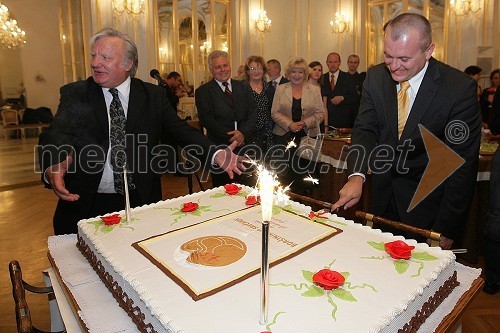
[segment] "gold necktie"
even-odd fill
[[[404,81],[400,83],[400,89],[397,95],[398,105],[398,138],[400,138],[406,123],[408,117],[410,100],[408,92],[410,85],[408,81]]]
[[[331,86],[331,90],[333,91],[335,86],[335,77],[332,73],[331,77],[330,86]]]

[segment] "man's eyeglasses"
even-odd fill
[[[250,67],[249,70],[253,72],[262,72],[263,70],[263,68],[254,67]]]

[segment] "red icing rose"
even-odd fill
[[[313,282],[317,285],[327,290],[331,290],[339,287],[344,284],[345,279],[343,275],[335,271],[327,269],[323,269],[313,275]]]
[[[184,212],[192,212],[198,209],[199,206],[198,203],[190,202],[186,202],[188,203],[184,203],[182,208],[181,211]]]
[[[101,220],[103,221],[105,225],[109,226],[110,225],[114,225],[120,223],[121,219],[121,216],[118,214],[111,214],[113,215],[101,216]]]
[[[260,196],[248,196],[246,199],[246,205],[254,205],[260,202]]]
[[[242,188],[234,184],[226,184],[228,185],[224,185],[224,187],[226,191],[226,193],[230,195],[234,195],[238,193]]]
[[[411,256],[411,254],[412,250],[416,247],[407,245],[404,241],[398,240],[395,241],[387,243],[385,243],[385,249],[386,251],[392,258],[397,259],[403,259],[408,260]]]

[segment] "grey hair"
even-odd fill
[[[384,29],[385,30],[385,34],[389,34],[389,37],[394,41],[399,39],[406,35],[409,31],[413,29],[419,31],[420,37],[419,46],[422,52],[424,52],[428,49],[432,42],[432,29],[429,21],[423,16],[419,14],[411,13],[404,13],[399,15],[387,23]]]
[[[124,41],[125,45],[125,53],[126,59],[131,60],[133,65],[130,70],[130,76],[134,77],[136,73],[138,65],[138,52],[137,47],[133,40],[126,34],[122,33],[116,29],[108,28],[104,28],[92,36],[91,41],[90,39],[91,48],[93,48],[98,39],[105,37],[115,37],[119,38]]]
[[[219,50],[213,50],[208,56],[207,63],[208,61],[209,68],[212,68],[213,63],[214,59],[221,57],[223,57],[227,59],[229,63],[229,55],[227,52]]]

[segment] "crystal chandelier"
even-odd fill
[[[256,30],[263,33],[265,32],[269,32],[271,27],[271,20],[267,17],[267,13],[264,9],[259,9],[255,14],[253,19],[255,27]]]
[[[332,26],[332,31],[336,33],[341,33],[350,31],[349,30],[349,18],[341,13],[337,12],[335,14],[335,19],[330,21],[330,25]]]
[[[145,1],[143,0],[113,0],[112,2],[114,10],[119,14],[121,14],[125,11],[129,14],[138,15],[143,13],[145,9]]]
[[[5,48],[11,49],[23,46],[26,42],[26,32],[19,28],[15,19],[10,18],[9,12],[7,7],[0,2],[0,43],[4,49]]]
[[[481,8],[479,0],[450,0],[450,6],[457,16],[459,16],[466,15],[470,13],[474,13],[478,12]]]

